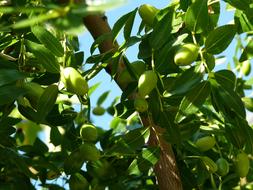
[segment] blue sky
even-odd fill
[[[98,82],[102,82],[99,88],[93,93],[91,97],[92,107],[96,106],[96,101],[99,96],[104,92],[108,90],[111,90],[110,94],[107,99],[104,103],[105,108],[109,106],[115,97],[121,95],[121,91],[115,83],[111,79],[109,75],[103,71],[89,82],[90,86]],[[119,18],[123,15],[131,11],[142,4],[146,4],[145,3],[153,5],[158,8],[163,8],[168,5],[170,1],[166,0],[140,0],[136,1],[132,0],[128,0],[127,3],[120,7],[115,8],[106,12],[106,17],[107,15],[109,23],[112,27],[117,20]],[[85,60],[89,55],[89,49],[93,41],[91,35],[87,32],[86,32],[79,36],[81,46],[81,50],[85,52]],[[102,116],[92,116],[92,120],[94,121],[96,125],[107,129],[112,118],[110,115],[106,114]],[[220,25],[227,24],[233,17],[232,12],[224,12],[225,7],[223,2],[222,5],[220,19]],[[126,52],[127,56],[130,61],[135,61],[137,58],[138,47],[133,47]],[[233,51],[235,44],[234,42],[222,55],[231,55],[231,53],[235,53]],[[135,33],[140,22],[140,19],[137,15],[135,22],[137,24],[133,28],[133,33]],[[118,41],[122,43],[123,39],[120,35]],[[221,68],[225,66],[224,64],[218,67]],[[229,61],[227,59],[226,63]]]

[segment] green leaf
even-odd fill
[[[219,85],[223,87],[223,88],[230,89],[234,89],[236,84],[236,78],[235,74],[231,71],[227,70],[222,70],[218,71],[214,73],[210,73],[209,76],[210,81],[215,87],[215,85]]]
[[[53,73],[59,73],[60,69],[60,66],[55,57],[50,51],[43,46],[43,45],[32,42],[27,40],[26,43],[28,48],[35,56],[40,62],[47,71]]]
[[[208,13],[207,0],[196,0],[195,2],[191,4],[189,8],[187,10],[185,17],[185,23],[187,28],[193,32],[197,33],[201,33],[206,30],[206,29],[208,25]]]
[[[197,84],[201,81],[203,76],[201,73],[197,72],[196,72],[194,67],[188,69],[179,76],[172,85],[173,86],[169,86],[169,88],[165,89],[164,96],[164,97],[168,97],[177,94],[183,94],[189,91],[190,90]]]
[[[61,44],[57,38],[51,33],[43,27],[39,26],[33,26],[31,30],[38,40],[49,50],[56,56],[61,57],[64,55],[64,50]]]
[[[55,85],[50,85],[45,89],[43,93],[40,97],[38,101],[38,112],[37,110],[38,115],[38,119],[41,121],[43,121],[48,114],[53,108],[57,98],[58,94],[58,87]]]
[[[210,32],[208,35],[205,43],[205,47],[207,52],[213,54],[218,54],[224,51],[230,44],[234,37],[236,33],[236,29],[235,25],[223,25]]]
[[[1,86],[12,83],[18,80],[24,79],[26,76],[25,74],[18,71],[19,70],[9,69],[0,69],[0,86]]]
[[[27,91],[22,88],[20,88],[14,85],[8,85],[0,87],[0,105],[2,105],[10,103],[14,101],[19,97],[22,95],[24,95],[26,92]]]
[[[251,32],[253,29],[253,22],[252,17],[253,16],[249,16],[242,11],[238,10],[236,10],[235,13],[235,17],[234,19],[236,24],[240,26],[238,33],[249,32]],[[251,15],[251,13],[249,14]],[[251,11],[252,13],[252,10]]]
[[[99,106],[105,101],[108,96],[110,92],[111,91],[107,91],[105,92],[98,98],[97,102],[97,106]]]
[[[196,113],[203,104],[208,96],[209,96],[210,92],[211,91],[209,82],[205,81],[199,84],[194,88],[185,96],[181,102],[180,107],[179,105],[179,110],[176,116],[176,122],[181,122],[184,117],[185,116],[190,115]]]
[[[62,142],[62,137],[60,132],[59,131],[58,127],[51,127],[50,132],[50,142],[54,144],[56,146],[60,145]]]
[[[124,31],[124,38],[127,40],[131,35],[131,33],[135,17],[136,13],[138,9],[136,8],[129,17],[125,24]]]
[[[241,1],[235,0],[223,0],[228,3],[232,6],[238,9],[245,10],[247,10],[252,2],[251,0],[239,0]]]
[[[162,10],[160,10],[157,14],[158,17],[161,16],[161,19],[155,25],[153,31],[149,40],[150,44],[153,49],[158,49],[162,47],[166,42],[172,38],[171,33],[172,27],[171,25],[173,17],[174,11],[175,10],[170,7],[167,8]]]
[[[253,57],[253,41],[250,41],[243,50],[243,51],[240,57],[239,61],[242,62]]]
[[[118,35],[120,31],[125,25],[126,23],[127,25],[129,21],[130,23],[129,18],[130,20],[133,19],[133,15],[135,15],[137,10],[137,9],[134,10],[124,15],[120,18],[117,21],[114,25],[112,29],[112,34],[114,38],[114,41]],[[130,28],[126,29],[129,33],[129,29]],[[128,25],[127,27],[129,27]],[[126,32],[127,34],[127,31]]]

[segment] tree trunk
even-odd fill
[[[166,142],[162,137],[162,131],[163,129],[149,122],[150,120],[144,117],[141,117],[142,122],[145,127],[150,127],[151,132],[150,130],[149,146],[159,146],[161,150],[160,158],[158,162],[154,167],[154,171],[157,179],[160,190],[182,190],[182,185],[175,158],[171,145]],[[106,33],[110,33],[111,29],[106,19],[103,15],[91,15],[84,18],[84,23],[87,28],[95,40],[102,35]],[[112,40],[107,40],[102,43],[99,47],[100,52],[103,53],[110,50],[117,48],[118,46],[117,44],[113,44]],[[118,71],[118,74],[120,74],[124,68],[124,64],[120,64]],[[106,70],[110,75],[111,69],[111,65],[109,64]],[[124,87],[118,83],[122,90],[124,90]],[[115,77],[116,81],[117,83],[117,77]]]

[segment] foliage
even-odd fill
[[[125,52],[130,46],[139,45],[138,59],[144,62],[146,71],[153,70],[157,78],[156,87],[152,87],[145,98],[148,104],[147,110],[139,115],[151,117],[156,125],[166,129],[164,137],[173,146],[184,189],[251,189],[253,177],[252,167],[253,139],[253,130],[246,119],[246,113],[253,110],[253,99],[247,96],[246,90],[251,90],[253,78],[248,77],[250,71],[246,72],[244,64],[253,57],[252,31],[253,33],[252,1],[248,0],[240,1],[228,0],[224,2],[208,0],[174,1],[156,13],[152,24],[139,23],[139,30],[137,34],[132,34],[132,29],[138,8],[118,19],[112,29],[112,35],[105,34],[96,40],[90,49],[92,55],[84,62],[83,58],[84,52],[80,51],[77,35],[83,28],[82,18],[91,12],[101,10],[101,6],[95,6],[84,3],[79,4],[71,3],[60,4],[53,0],[9,0],[0,2],[0,156],[0,189],[33,189],[41,187],[49,189],[67,189],[69,182],[72,189],[83,187],[89,189],[124,189],[128,190],[139,189],[157,189],[156,180],[152,167],[159,159],[160,148],[147,146],[147,140],[149,136],[149,127],[142,126],[134,106],[134,100],[128,98],[130,94],[138,92],[138,79],[143,72],[136,72],[133,65],[127,61]],[[109,130],[97,127],[97,139],[93,142],[85,142],[80,135],[80,128],[85,124],[92,124],[90,96],[100,85],[90,86],[88,93],[76,94],[72,83],[70,91],[65,81],[61,80],[61,70],[69,66],[78,71],[85,81],[90,80],[109,64],[113,62],[111,75],[115,80],[119,63],[123,58],[129,82],[124,84],[125,88],[119,102],[116,100],[105,110],[114,117]],[[174,56],[183,43],[192,43],[200,47],[196,61],[190,65],[180,66],[175,64]],[[122,30],[125,41],[116,50],[98,54],[94,53],[99,44],[109,38],[115,40]],[[218,67],[219,57],[235,39],[237,39],[233,63],[226,69]],[[234,23],[219,25],[221,2],[234,10]],[[244,151],[249,159],[249,172],[245,178],[240,178],[236,169],[238,165],[237,158]],[[215,140],[215,146],[206,151],[201,151],[194,142],[206,136],[212,136]],[[50,128],[50,144],[54,146],[53,150],[40,138],[38,132],[44,128]],[[229,164],[229,170],[220,175],[218,167],[215,162],[223,157]],[[100,108],[108,95],[109,91],[102,94],[96,103]],[[78,100],[81,110],[77,110],[75,104]],[[90,69],[84,69],[85,64],[91,64]]]

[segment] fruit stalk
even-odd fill
[[[166,190],[170,189],[177,190],[182,190],[182,184],[176,163],[176,161],[171,145],[166,142],[162,137],[162,135],[157,135],[156,131],[159,126],[156,126],[152,128],[149,141],[149,145],[152,146],[160,145],[161,150],[160,159],[154,168],[155,174],[156,175],[159,187],[160,190]],[[96,39],[103,34],[111,32],[111,29],[105,18],[101,15],[89,15],[84,18],[84,23],[86,27],[89,31],[95,40]],[[111,40],[107,40],[102,43],[99,47],[100,52],[103,53],[114,49],[119,46]],[[144,126],[149,128],[150,124],[150,120],[146,117],[142,117],[141,119]],[[124,64],[125,63],[121,62],[118,68],[117,75],[119,75],[126,69]],[[110,74],[112,69],[112,65],[110,63],[105,70]],[[121,89],[124,90],[124,88],[117,80],[118,77],[116,75],[115,79]],[[135,98],[137,94],[133,94],[130,98]],[[159,132],[162,134],[162,131]]]

